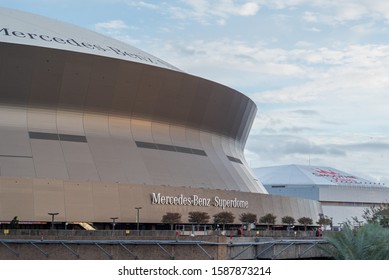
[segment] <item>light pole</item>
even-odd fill
[[[55,212],[51,212],[47,214],[51,215],[51,228],[53,231],[54,227],[54,217],[60,213]]]
[[[140,209],[142,209],[142,207],[135,207],[136,211],[137,211],[136,216],[137,229],[138,235],[140,235],[139,228],[140,218],[140,214],[139,216],[140,212]]]
[[[112,219],[112,229],[115,230],[115,223],[116,225],[115,221],[119,218],[117,217],[112,217],[109,219]]]

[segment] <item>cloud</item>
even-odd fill
[[[352,151],[362,151],[360,150],[369,151],[377,151],[381,152],[385,151],[389,151],[389,143],[385,142],[377,142],[373,141],[373,137],[371,142],[351,143],[352,144],[338,145],[339,148],[346,149]]]
[[[105,22],[96,23],[94,27],[98,30],[120,30],[127,29],[128,27],[124,21],[117,19],[116,20],[112,20]]]
[[[241,4],[235,3],[239,1],[227,0],[208,1],[204,0],[182,0],[183,5],[168,6],[166,10],[173,16],[176,18],[184,20],[194,20],[202,24],[212,24],[225,25],[227,18],[234,16],[244,17],[256,15],[260,9],[260,7],[258,3],[254,1],[249,1]]]
[[[230,15],[247,16],[251,16],[256,15],[259,10],[259,4],[253,1],[240,4],[235,4],[236,1],[230,0],[207,1],[203,0],[183,0],[182,2],[186,3],[192,9],[193,13],[200,15],[206,16],[211,15],[215,15],[223,17],[227,17]]]
[[[301,17],[305,22],[313,24],[324,24],[330,26],[340,25],[349,22],[353,22],[364,19],[375,21],[384,20],[387,22],[389,21],[389,2],[380,0],[361,0],[357,1],[353,0],[331,1],[325,0],[259,0],[258,3],[271,9],[281,10],[292,9],[302,9]]]
[[[94,28],[96,31],[114,38],[125,42],[130,43],[130,40],[128,40],[128,36],[126,33],[129,28],[130,30],[130,28],[123,20],[119,19],[114,19],[116,20],[110,20],[110,21],[95,23]]]
[[[281,133],[291,133],[296,134],[309,131],[313,131],[316,130],[310,127],[296,126],[292,126],[290,127],[285,127],[280,130]]]
[[[303,15],[303,20],[307,21],[305,22],[310,22],[310,23],[314,22],[315,23],[319,21],[318,19],[318,15],[315,13],[307,11],[305,11]]]
[[[262,135],[256,134],[249,137],[246,147],[245,154],[246,160],[250,163],[251,167],[259,167],[288,164],[297,164],[327,166],[333,167],[350,173],[358,176],[389,185],[389,174],[383,166],[387,166],[388,157],[386,156],[389,148],[389,137],[369,138],[370,141],[366,141],[366,136],[363,135],[346,138],[342,136],[336,135],[297,136],[293,134],[278,134]]]
[[[144,1],[128,1],[127,4],[128,5],[132,7],[143,8],[151,9],[154,10],[159,9],[159,5],[152,3]]]
[[[389,45],[354,45],[338,48],[323,47],[315,49],[296,48],[290,50],[278,48],[268,48],[260,43],[249,43],[241,41],[224,39],[219,41],[208,41],[198,40],[190,43],[176,42],[169,44],[169,52],[177,57],[173,59],[182,64],[181,69],[186,69],[190,72],[198,67],[206,71],[193,74],[211,75],[207,77],[219,77],[215,79],[222,83],[233,84],[228,80],[232,78],[225,72],[235,73],[244,72],[246,75],[237,75],[242,83],[246,81],[255,81],[259,83],[266,79],[278,77],[280,82],[277,90],[269,90],[259,93],[257,98],[270,101],[273,97],[275,102],[284,102],[288,99],[294,102],[310,100],[322,92],[333,92],[340,89],[351,88],[363,88],[370,89],[389,85],[389,77],[387,68],[389,64]],[[284,87],[285,77],[292,77],[296,79],[293,85]],[[161,44],[158,42],[158,48],[161,53]],[[240,84],[234,80],[233,85]],[[251,96],[256,100],[256,95]],[[248,75],[249,79],[244,79]]]
[[[376,99],[371,99],[368,93],[387,100],[383,92],[389,85],[389,46],[385,45],[352,45],[339,49],[320,48],[315,50],[297,49],[285,52],[288,60],[283,63],[297,66],[307,79],[295,85],[282,87],[281,83],[279,89],[265,91],[252,95],[253,99],[259,102],[268,102],[283,103],[287,102],[296,103],[303,103],[321,100],[325,102],[330,102],[335,97],[340,101],[351,103],[355,101],[362,102],[368,102],[363,105],[373,104],[379,107],[382,100]],[[342,92],[342,96],[338,95]]]
[[[236,9],[236,13],[242,16],[251,16],[256,15],[259,10],[259,5],[256,3],[252,2],[248,2],[239,7],[234,7],[233,11],[234,10]]]
[[[129,34],[128,30],[135,30],[138,28],[128,26],[123,20],[117,19],[116,20],[112,20],[104,22],[97,23],[93,26],[96,31],[126,43],[132,45],[136,45],[140,43],[140,40],[135,38]]]
[[[346,155],[346,151],[340,147],[333,144],[328,144],[324,145],[313,142],[302,136],[298,136],[294,134],[264,134],[262,135],[251,135],[246,145],[246,149],[264,158],[270,158],[275,162],[281,161],[288,158],[295,157],[303,157],[319,155],[322,156],[334,156],[338,157],[340,156],[344,157]]]
[[[225,19],[219,19],[218,18],[217,23],[219,26],[223,26],[227,24],[225,23],[227,23]]]
[[[301,109],[297,109],[299,110],[293,110],[292,113],[300,115],[309,116],[315,116],[319,114],[317,111],[313,110]]]
[[[305,77],[305,70],[295,63],[287,60],[288,52],[282,49],[274,49],[264,47],[261,42],[249,44],[243,41],[227,39],[219,40],[199,40],[188,42],[179,40],[168,42],[156,41],[148,44],[149,52],[159,53],[168,61],[189,73],[222,83],[235,88],[258,85],[262,83],[272,83],[279,84],[279,80],[293,79],[298,80]],[[153,49],[156,51],[149,51]]]

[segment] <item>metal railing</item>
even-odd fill
[[[101,253],[111,260],[115,257],[111,251],[106,249],[107,245],[118,246],[126,252],[130,258],[137,259],[142,258],[134,248],[141,246],[149,246],[149,250],[158,251],[170,259],[176,259],[175,254],[176,250],[168,250],[166,246],[194,246],[198,248],[198,254],[202,255],[205,259],[215,259],[215,256],[208,250],[215,246],[225,246],[228,248],[234,248],[234,250],[228,250],[228,258],[233,260],[240,258],[244,253],[246,256],[244,259],[263,259],[261,258],[274,259],[285,258],[281,255],[289,252],[295,254],[293,258],[304,258],[307,254],[313,250],[318,249],[317,245],[324,245],[328,242],[324,240],[312,239],[314,240],[298,240],[294,239],[284,240],[276,240],[260,241],[262,240],[239,242],[239,240],[224,242],[218,242],[195,240],[180,240],[176,239],[162,240],[154,240],[150,239],[146,240],[94,240],[90,239],[84,240],[61,240],[55,239],[51,240],[47,239],[38,240],[34,239],[0,239],[0,247],[2,246],[18,258],[23,258],[23,254],[27,249],[30,246],[36,249],[38,254],[42,254],[45,258],[49,258],[51,253],[48,251],[48,245],[58,245],[73,255],[77,259],[82,258],[79,251],[73,248],[79,248],[80,245],[88,245],[98,248]],[[316,258],[322,258],[326,255],[319,250],[314,251]],[[303,246],[297,255],[296,250],[296,246]],[[20,249],[20,245],[25,245],[24,250]],[[247,255],[247,252],[251,249],[250,253]]]

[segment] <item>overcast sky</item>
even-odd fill
[[[389,185],[389,0],[179,0],[175,1],[87,0],[2,0],[0,5],[35,13],[78,25],[121,40],[152,54],[172,64],[185,72],[218,82],[234,88],[253,99],[259,108],[246,148],[245,155],[250,167],[290,164],[307,164],[328,166]]]

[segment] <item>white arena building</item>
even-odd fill
[[[389,202],[389,188],[384,185],[367,180],[330,167],[303,165],[293,165],[274,166],[259,168],[254,168],[254,172],[270,194],[311,199],[320,201],[323,209],[323,215],[333,219],[333,226],[336,227],[349,220],[352,222],[352,217],[357,217],[359,221],[363,221],[362,216],[364,210],[370,206]]]

